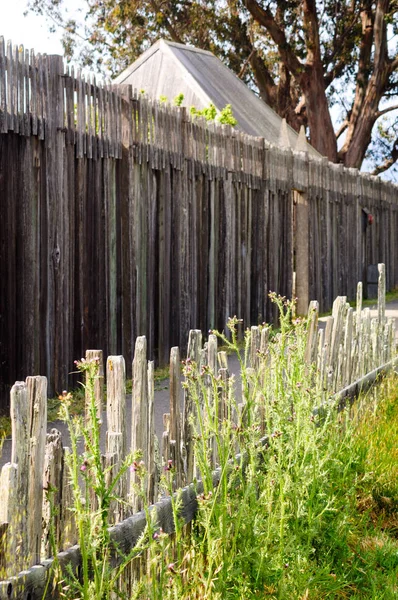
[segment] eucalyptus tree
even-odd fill
[[[398,159],[398,102],[393,100],[398,93],[398,0],[201,0],[87,0],[84,10],[77,16],[67,12],[70,0],[28,0],[28,9],[48,16],[53,26],[63,26],[65,52],[69,58],[78,53],[80,62],[116,73],[128,65],[160,37],[210,50],[229,66],[296,130],[303,124],[307,129],[313,146],[332,161],[359,168],[366,157],[372,160],[375,173],[380,173],[395,165]]]

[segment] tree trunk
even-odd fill
[[[346,167],[360,168],[371,140],[372,131],[377,115],[378,108],[385,86],[385,82],[388,75],[388,68],[386,65],[383,76],[379,77],[372,76],[369,82],[367,93],[360,113],[360,117],[356,122],[356,126],[351,136],[350,142],[346,150],[339,154],[340,159],[342,159]]]
[[[332,162],[337,162],[337,145],[336,138],[330,114],[324,86],[322,68],[321,64],[306,68],[306,71],[302,77],[300,83],[305,95],[306,105],[307,120],[310,132],[310,143],[319,153],[326,157]]]

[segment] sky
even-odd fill
[[[24,13],[26,9],[26,0],[0,0],[0,36],[4,37],[6,44],[9,39],[16,45],[23,45],[25,49],[34,49],[35,53],[58,54],[63,55],[62,45],[60,39],[60,33],[50,33],[48,24],[45,18],[29,13],[25,18]],[[73,5],[76,0],[72,0]]]

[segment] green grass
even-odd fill
[[[398,289],[388,292],[387,291],[385,299],[386,304],[390,302],[394,302],[398,301]],[[371,307],[377,308],[377,297],[372,299],[363,299],[362,304],[362,308]],[[357,305],[355,298],[351,300],[347,300],[351,307],[355,309]],[[324,313],[320,313],[319,317],[325,317],[331,315],[331,310]]]
[[[0,416],[0,439],[2,439],[7,438],[11,436],[11,422],[10,417],[6,416]]]

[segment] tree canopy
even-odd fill
[[[360,169],[365,158],[375,174],[398,171],[398,99],[398,53],[398,0],[277,0],[87,0],[87,8],[81,19],[68,16],[66,0],[27,0],[29,9],[48,16],[53,24],[64,28],[64,47],[67,56],[76,58],[77,52],[83,64],[105,68],[114,74],[122,70],[160,37],[210,50],[250,86],[297,131],[302,124],[307,128],[312,145],[329,160]]]

